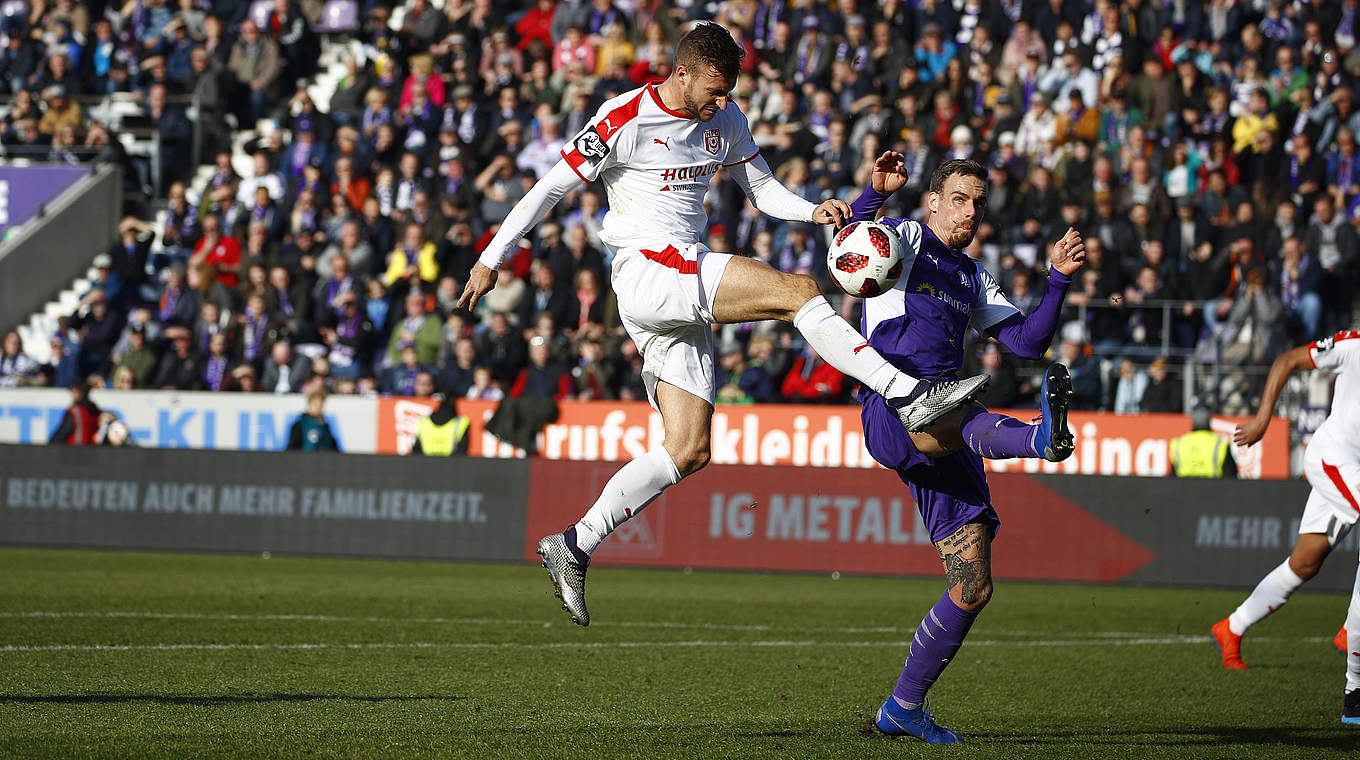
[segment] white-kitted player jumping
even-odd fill
[[[583,577],[593,550],[616,528],[655,500],[664,490],[709,463],[710,430],[715,394],[713,324],[775,319],[791,322],[824,360],[890,400],[907,430],[919,430],[982,391],[987,376],[922,382],[895,369],[832,309],[811,278],[779,272],[753,259],[710,251],[699,242],[708,220],[702,203],[711,177],[721,169],[739,183],[759,211],[783,220],[837,225],[850,219],[849,205],[837,199],[814,205],[776,182],[754,141],[746,117],[730,99],[744,53],[722,26],[700,22],[676,44],[674,73],[660,85],[648,85],[607,100],[587,126],[569,141],[559,161],[512,210],[470,274],[459,304],[471,306],[494,287],[497,271],[508,251],[565,195],[583,182],[603,181],[609,204],[600,235],[613,257],[611,277],[622,321],[643,356],[643,378],[650,401],[663,417],[665,437],[661,446],[625,464],[608,482],[598,499],[574,526],[540,540],[538,550],[567,611],[580,626],[589,624]]]

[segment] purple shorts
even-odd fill
[[[947,538],[970,521],[991,523],[994,535],[1000,526],[999,517],[992,506],[982,458],[976,453],[966,448],[948,456],[933,459],[918,451],[903,427],[897,414],[878,393],[863,393],[861,415],[866,447],[877,462],[895,471],[911,492],[932,541],[936,543]]]

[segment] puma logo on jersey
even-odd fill
[[[939,264],[938,259],[932,254],[926,253],[925,256],[933,265],[938,266]]]
[[[653,138],[653,142],[665,146],[670,151],[669,140],[671,138],[667,138],[664,141],[658,138]]]

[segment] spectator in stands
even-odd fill
[[[1334,315],[1332,322],[1323,331],[1349,326],[1348,317],[1355,299],[1357,264],[1360,264],[1360,238],[1342,215],[1338,214],[1331,196],[1323,194],[1314,201],[1314,218],[1304,234],[1304,248],[1316,256],[1321,270],[1319,288],[1323,303],[1323,314]]]
[[[438,278],[437,246],[426,239],[422,226],[417,223],[408,223],[404,229],[401,245],[391,250],[387,258],[387,267],[383,277],[384,284],[390,287],[398,281],[416,279],[425,283],[432,283]]]
[[[568,326],[573,330],[579,323],[579,315],[580,305],[575,296],[567,287],[557,282],[552,268],[541,261],[535,261],[532,272],[533,286],[521,301],[519,315],[519,325],[530,325],[537,321],[540,314],[547,314],[551,316],[554,324]]]
[[[721,403],[745,404],[769,402],[775,398],[776,386],[773,379],[758,360],[748,364],[741,344],[734,342],[730,342],[721,348],[715,380],[717,401]]]
[[[1099,366],[1086,351],[1085,346],[1078,342],[1064,338],[1060,344],[1057,360],[1067,366],[1070,375],[1072,379],[1074,393],[1073,408],[1092,410],[1100,408],[1103,396],[1103,384]]]
[[[70,127],[80,132],[84,126],[84,113],[79,103],[71,97],[67,84],[50,84],[42,92],[45,107],[41,118],[38,123],[38,131],[42,134],[50,137],[64,127]]]
[[[809,345],[796,360],[782,382],[781,393],[784,398],[798,403],[832,403],[842,400],[842,392],[844,384],[844,375],[821,359]]]
[[[291,0],[275,0],[266,23],[266,31],[276,40],[284,67],[279,75],[285,83],[291,83],[311,76],[315,71],[321,45],[299,7]]]
[[[122,354],[115,352],[113,359],[116,364],[114,372],[115,379],[120,371],[126,370],[130,375],[132,386],[138,388],[144,388],[150,385],[157,367],[157,354],[147,343],[146,328],[143,324],[133,324],[128,329],[128,349]]]
[[[1301,329],[1303,340],[1312,340],[1318,336],[1322,307],[1322,301],[1318,291],[1321,280],[1321,269],[1312,253],[1307,251],[1299,238],[1291,236],[1283,241],[1280,259],[1271,261],[1271,289],[1279,298],[1293,329]]]
[[[23,352],[19,332],[11,330],[5,334],[0,345],[0,388],[9,388],[31,384],[36,376],[40,365]]]
[[[1132,359],[1126,357],[1118,361],[1117,376],[1113,384],[1110,408],[1115,414],[1136,414],[1142,411],[1141,403],[1149,383],[1148,375],[1137,366]]]
[[[978,403],[990,409],[1000,409],[1013,408],[1020,399],[1022,388],[1013,363],[1000,349],[996,343],[988,342],[983,344],[980,357],[980,369],[988,375],[990,380],[982,395],[978,399]]]
[[[180,326],[173,326],[166,329],[165,336],[170,345],[161,358],[152,385],[162,390],[196,390],[202,387],[202,365],[198,352],[194,351],[192,335],[188,327]]]
[[[1165,358],[1159,357],[1150,363],[1147,370],[1148,381],[1138,405],[1141,412],[1177,413],[1181,412],[1183,391],[1181,387],[1170,379],[1168,373],[1168,362]]]
[[[225,288],[235,288],[239,285],[242,268],[242,259],[240,245],[235,237],[223,231],[222,219],[210,214],[202,221],[202,236],[194,249],[189,264],[205,273]]]
[[[238,337],[236,344],[236,360],[255,366],[263,361],[267,348],[272,346],[286,335],[287,329],[283,322],[268,313],[266,294],[259,292],[253,292],[246,298],[244,311],[235,317],[235,330]]]
[[[111,352],[120,335],[126,315],[123,311],[111,308],[104,291],[96,286],[81,300],[76,312],[68,320],[67,326],[80,335],[80,348],[77,358],[81,374],[106,373],[111,365]],[[101,254],[102,259],[97,257],[96,265],[103,263],[102,270],[109,267],[107,255]]]
[[[250,18],[241,23],[239,37],[233,45],[227,63],[227,69],[233,74],[242,90],[242,107],[238,108],[238,113],[246,124],[252,124],[268,115],[275,105],[276,89],[284,68],[279,47],[273,39],[262,35],[256,23]]]
[[[509,391],[508,396],[518,399],[529,397],[560,400],[576,393],[572,375],[563,364],[551,357],[548,340],[542,336],[536,336],[529,341],[528,362],[520,371]]]
[[[386,354],[389,364],[396,364],[400,357],[401,350],[406,346],[413,346],[417,352],[418,363],[423,366],[431,366],[436,362],[441,339],[441,324],[437,316],[427,312],[425,296],[418,291],[412,291],[404,298],[405,316],[393,328]]]
[[[269,357],[264,360],[261,372],[259,385],[265,392],[280,393],[289,393],[298,391],[311,374],[311,363],[305,356],[295,355],[291,343],[286,339],[279,339],[272,344]]]
[[[232,367],[232,360],[228,352],[228,338],[226,332],[218,332],[211,335],[208,344],[208,349],[202,363],[203,367],[202,386],[204,390],[213,391],[224,390],[229,380]]]
[[[340,452],[339,444],[325,416],[325,407],[326,395],[324,391],[313,391],[308,394],[306,412],[298,417],[290,428],[286,450],[295,451],[327,451]]]
[[[427,367],[420,362],[417,348],[414,343],[405,343],[399,349],[399,363],[384,370],[380,376],[379,389],[385,394],[405,396],[416,396],[416,388],[417,376],[421,373],[427,371]]]
[[[475,342],[471,337],[461,336],[456,339],[451,359],[443,364],[436,379],[440,391],[447,398],[464,398],[473,384],[478,359]]]

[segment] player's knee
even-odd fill
[[[976,581],[969,581],[952,587],[949,592],[952,601],[962,609],[972,611],[981,610],[991,599],[993,592],[993,586],[990,577]]]
[[[785,274],[782,278],[785,294],[785,313],[782,320],[791,322],[798,313],[809,301],[822,295],[820,288],[811,277],[804,275]]]
[[[705,445],[694,445],[684,447],[679,451],[671,451],[677,469],[683,477],[687,477],[699,471],[708,465],[711,459],[710,448]]]
[[[1321,560],[1315,560],[1310,558],[1300,559],[1302,558],[1291,557],[1289,562],[1290,568],[1299,578],[1305,581],[1309,580],[1315,576],[1319,571],[1322,564]]]

